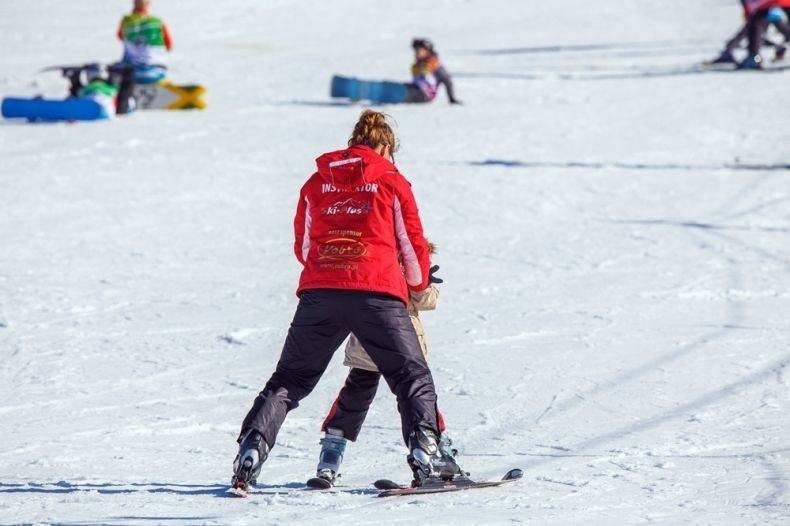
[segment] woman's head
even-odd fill
[[[382,113],[369,109],[363,111],[348,141],[348,146],[365,145],[375,150],[380,154],[386,157],[391,157],[392,153],[398,149],[398,143],[393,130],[387,120],[387,116]]]

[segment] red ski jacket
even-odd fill
[[[394,165],[367,146],[359,145],[327,153],[316,158],[317,170],[302,187],[294,221],[295,242],[294,249],[296,257],[304,265],[296,295],[307,289],[349,289],[379,292],[398,297],[406,304],[408,300],[408,289],[423,290],[429,285],[429,250],[410,184],[398,171]]]

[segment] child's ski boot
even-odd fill
[[[320,441],[322,448],[320,453],[316,476],[308,481],[308,486],[317,489],[327,489],[333,486],[340,475],[340,468],[345,452],[347,441],[342,435],[342,431],[334,428],[329,428],[324,437]]]

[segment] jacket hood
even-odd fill
[[[330,183],[339,189],[348,189],[377,180],[387,173],[396,173],[397,169],[391,162],[378,154],[370,147],[362,145],[356,145],[345,149],[326,153],[318,157],[316,161],[318,172],[322,179]]]

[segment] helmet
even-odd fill
[[[767,21],[770,23],[779,23],[787,21],[787,16],[782,8],[777,7],[773,7],[768,10],[767,15]]]
[[[416,38],[412,40],[412,48],[414,49],[423,48],[431,52],[435,51],[434,50],[433,43],[429,39],[423,38]]]

